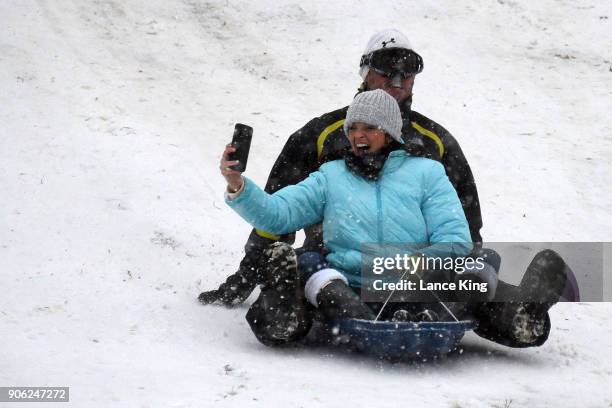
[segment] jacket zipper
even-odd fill
[[[383,240],[382,209],[382,204],[381,189],[379,179],[374,183],[376,183],[376,188],[377,210],[377,236],[379,244],[383,244]]]

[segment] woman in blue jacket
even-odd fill
[[[238,163],[227,158],[235,149],[227,145],[221,161],[221,172],[228,182],[226,203],[255,228],[278,234],[285,234],[322,221],[324,242],[328,252],[325,264],[305,277],[306,299],[326,315],[373,318],[371,310],[361,302],[350,287],[359,289],[363,283],[361,277],[362,243],[389,244],[423,243],[429,245],[418,251],[427,255],[455,257],[467,255],[472,249],[469,228],[460,202],[440,163],[425,158],[412,156],[402,148],[401,132],[402,120],[397,102],[384,91],[376,90],[358,94],[349,108],[343,127],[352,147],[344,159],[326,163],[299,184],[286,187],[272,195],[268,194],[239,172],[228,167]],[[270,289],[280,282],[287,286],[295,286],[299,296],[301,284],[295,270],[295,255],[290,248],[281,244],[272,249],[270,256],[281,261],[268,278]],[[287,303],[283,315],[302,314]],[[283,309],[282,304],[276,304],[275,309]]]

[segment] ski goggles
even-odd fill
[[[424,66],[422,57],[412,50],[401,48],[384,48],[362,56],[360,63],[360,67],[366,65],[371,69],[378,73],[389,77],[393,77],[399,74],[404,79],[407,77],[421,72]]]

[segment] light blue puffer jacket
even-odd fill
[[[341,271],[353,286],[361,286],[361,244],[456,243],[452,245],[431,246],[423,252],[428,255],[447,256],[467,255],[472,248],[468,225],[460,201],[441,164],[429,159],[411,156],[401,149],[391,153],[386,161],[377,181],[370,181],[350,171],[342,159],[326,163],[299,184],[286,187],[271,195],[266,193],[246,177],[244,191],[233,200],[226,199],[227,204],[255,228],[279,235],[296,231],[323,220],[323,235],[325,246],[331,252],[326,256],[330,266]]]

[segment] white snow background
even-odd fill
[[[477,179],[485,226],[482,233],[487,241],[611,241],[612,2],[608,1],[357,1],[271,1],[253,2],[178,0],[79,1],[2,0],[0,10],[0,386],[70,386],[70,403],[47,406],[102,407],[589,407],[612,407],[612,306],[604,303],[557,304],[551,311],[553,327],[548,343],[538,349],[507,349],[468,333],[463,342],[463,354],[424,364],[393,364],[329,349],[269,349],[258,343],[244,319],[248,304],[232,309],[197,304],[199,291],[214,288],[236,269],[250,228],[223,203],[224,180],[218,173],[218,160],[236,121],[252,125],[255,130],[247,174],[261,185],[287,137],[313,117],[348,104],[359,84],[358,62],[368,37],[376,30],[394,26],[405,32],[425,61],[425,71],[417,77],[413,108],[441,123],[459,140]]]

